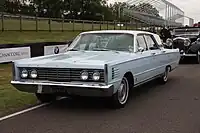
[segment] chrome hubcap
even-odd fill
[[[118,90],[118,99],[121,104],[122,104],[126,103],[128,96],[129,88],[127,80],[123,78],[123,79]]]

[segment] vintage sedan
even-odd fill
[[[196,63],[200,64],[200,27],[181,27],[173,29],[172,28],[172,32],[173,38],[171,39],[167,39],[166,44],[166,48],[178,48],[180,51],[181,57],[180,59],[182,60],[186,58],[184,57],[191,57],[195,59]]]
[[[96,31],[84,32],[78,35],[67,49],[65,53],[58,54],[19,60],[13,62],[13,79],[11,82],[14,87],[21,91],[35,93],[38,99],[42,102],[49,102],[53,100],[58,96],[64,95],[73,97],[76,96],[103,97],[107,97],[111,106],[117,108],[121,108],[126,105],[129,95],[129,91],[135,87],[151,80],[156,79],[161,83],[166,83],[168,80],[168,74],[178,66],[180,54],[178,49],[164,49],[161,40],[157,34],[141,31],[110,30],[104,31]]]

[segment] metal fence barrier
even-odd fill
[[[80,31],[99,30],[149,30],[151,26],[155,26],[159,27],[156,25],[151,25],[143,23],[139,21],[133,20],[125,21],[121,22],[117,21],[98,21],[84,20],[80,20],[53,18],[45,18],[29,16],[18,15],[2,14],[4,13],[1,14],[0,29],[2,31],[35,31],[50,31],[48,32],[55,31],[63,31],[61,32],[68,31]]]

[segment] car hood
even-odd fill
[[[60,54],[54,55],[37,57],[28,59],[24,59],[16,61],[16,65],[19,67],[55,67],[75,68],[99,68],[103,69],[105,64],[118,61],[123,61],[129,58],[130,60],[130,56],[134,56],[136,54],[125,52],[105,51],[68,51],[68,52]]]

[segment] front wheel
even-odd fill
[[[56,95],[52,94],[41,94],[37,93],[35,94],[38,100],[43,103],[55,101],[56,99]]]
[[[111,107],[116,109],[125,107],[126,104],[128,100],[129,94],[129,83],[126,77],[123,77],[123,78],[117,91],[112,97],[111,100]]]

